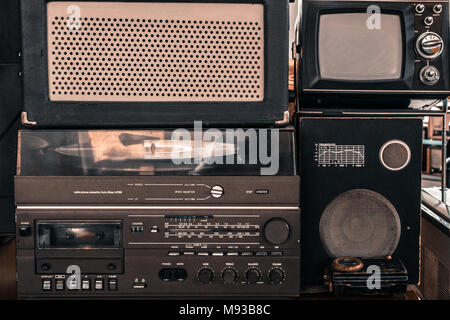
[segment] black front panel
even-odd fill
[[[350,1],[304,1],[303,6],[303,15],[300,39],[302,50],[301,65],[299,77],[301,93],[316,97],[315,102],[320,101],[317,97],[323,95],[329,98],[335,95],[364,96],[389,95],[395,97],[413,98],[426,97],[447,97],[450,93],[450,80],[448,60],[448,32],[449,28],[448,5],[447,1],[401,2],[386,2],[378,1],[374,2]],[[372,81],[369,72],[366,78],[362,75],[370,69],[355,69],[357,78],[321,76],[319,46],[320,32],[319,28],[321,16],[339,14],[363,14],[367,16],[367,23],[371,22],[371,15],[367,13],[370,5],[377,5],[381,14],[394,15],[399,16],[401,33],[398,40],[402,42],[403,53],[401,58],[402,62],[396,68],[402,71],[398,74],[385,80],[381,77]],[[421,39],[428,33],[433,35],[432,42],[440,37],[442,49],[435,49],[440,52],[434,57],[432,53],[426,57],[418,53],[423,50]],[[430,80],[424,79],[425,71],[432,67],[440,73],[437,79]],[[379,61],[389,60],[395,53],[387,54],[386,49],[380,47]],[[365,61],[354,61],[353,66],[361,67]],[[424,9],[416,9],[418,4],[422,4]],[[380,42],[380,45],[388,45],[388,41]],[[381,17],[381,28],[383,32],[383,18]],[[377,61],[367,61],[372,66]],[[371,106],[369,101],[361,105]],[[341,33],[346,31],[355,32],[344,28]],[[347,40],[353,41],[350,35]],[[345,47],[350,44],[341,44]],[[336,62],[332,67],[340,63]]]
[[[17,211],[17,246],[18,294],[22,297],[148,297],[191,296],[200,297],[253,296],[280,297],[297,296],[299,291],[299,241],[300,221],[299,210],[294,208],[250,209],[176,209],[152,209],[132,210],[124,208],[120,210],[84,209],[62,210],[57,208],[36,210],[23,208]],[[38,238],[36,227],[41,224],[58,229],[65,224],[72,227],[83,223],[85,229],[95,230],[97,234],[100,228],[106,235],[111,226],[115,229],[121,223],[122,241],[119,247],[107,248],[94,243],[91,248],[77,249],[79,241],[70,246],[62,239],[63,248],[38,249]],[[66,270],[69,266],[74,270],[78,265],[80,272],[80,288],[72,287]],[[58,215],[58,221],[51,220]]]
[[[20,66],[12,64],[2,64],[0,63],[0,157],[0,234],[5,233],[14,233],[14,187],[13,180],[16,169],[17,149],[17,133],[20,126],[21,94]]]
[[[191,22],[202,31],[220,27],[224,35],[199,35],[196,29],[181,30],[192,34],[181,43],[187,48],[176,52],[179,56],[173,61],[165,56],[179,50],[173,47],[175,39],[172,35],[182,21],[168,19],[150,23],[164,23],[170,37],[160,41],[142,57],[134,51],[149,45],[145,37],[161,35],[143,32],[141,38],[130,30],[149,23],[132,17],[122,18],[120,9],[117,17],[90,17],[94,20],[83,20],[84,25],[91,24],[86,32],[89,36],[73,43],[59,37],[74,37],[75,30],[59,30],[48,32],[47,21],[48,4],[61,3],[70,7],[71,1],[30,0],[21,2],[24,88],[24,105],[29,125],[45,127],[67,126],[98,127],[132,127],[158,126],[163,123],[167,126],[193,126],[193,120],[203,120],[205,125],[218,126],[243,124],[266,125],[285,119],[288,102],[288,0],[262,0],[255,2],[264,6],[263,18],[259,24],[264,24],[263,35],[256,35],[256,26],[240,22],[239,30],[230,31],[231,26],[236,27],[230,19],[223,24],[204,17],[210,25],[206,26],[195,20]],[[75,61],[77,56],[67,58],[62,53],[65,49],[69,56],[73,50],[72,46],[94,46],[101,41],[98,55],[85,57],[90,61]],[[245,60],[246,66],[231,71],[223,60],[234,63],[235,59],[225,58],[232,53],[239,55],[238,61]],[[216,51],[213,55],[203,55],[198,52],[213,37],[220,47],[207,49]],[[113,41],[123,36],[124,32],[131,32],[132,44],[117,48]],[[211,0],[206,3],[235,5],[242,4],[252,4],[256,1]],[[205,61],[212,58],[218,69],[213,72],[196,74],[195,68],[203,68],[214,63]],[[140,5],[147,3],[174,3],[170,1],[150,1],[110,1],[114,5],[128,2]],[[261,58],[249,53],[259,47],[248,43],[257,40],[263,42]],[[108,19],[117,24],[122,19],[130,25],[110,27]],[[200,5],[193,1],[178,1],[178,5]],[[71,14],[65,13],[52,23],[56,25]],[[171,72],[178,72],[185,69],[185,76],[171,77]],[[249,75],[248,71],[260,67],[263,73]],[[58,39],[49,42],[47,36],[54,32]],[[107,32],[107,36],[91,37],[95,32]],[[65,71],[56,70],[49,73],[49,67],[66,68]],[[106,55],[112,52],[118,56],[110,61]],[[50,53],[48,48],[49,44],[59,47]],[[58,55],[58,59],[49,63],[49,56]],[[203,19],[201,11],[197,10],[196,15],[199,20]],[[78,75],[86,72],[86,77],[80,80]],[[132,88],[123,85],[129,82],[133,82]],[[229,40],[238,35],[240,40]],[[258,59],[264,60],[263,68]],[[210,89],[213,82],[217,89]],[[231,75],[234,80],[224,79]],[[167,15],[174,10],[166,10]],[[61,48],[66,42],[68,47]],[[88,4],[93,1],[81,1]]]
[[[331,261],[335,253],[339,256],[358,255],[363,258],[378,258],[391,255],[401,260],[408,271],[409,283],[418,283],[419,260],[421,157],[421,118],[300,118],[298,124],[301,182],[300,200],[302,211],[302,262],[302,283],[304,287],[323,284],[323,270]]]
[[[0,2],[0,37],[2,44],[0,51],[0,64],[20,64],[20,54],[19,56],[20,48],[20,7],[19,9],[20,0],[4,0]]]

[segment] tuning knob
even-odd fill
[[[265,224],[264,229],[264,236],[267,242],[274,245],[279,245],[285,243],[289,239],[290,233],[290,227],[287,221],[283,219],[279,218],[275,218],[270,220]]]
[[[258,269],[254,268],[250,268],[246,273],[246,279],[249,284],[254,284],[261,280],[261,273]]]
[[[226,268],[222,273],[222,279],[225,284],[230,284],[236,282],[238,276],[236,270],[235,270],[231,268]]]
[[[420,78],[421,82],[425,84],[430,86],[435,84],[439,81],[440,77],[440,74],[437,68],[433,66],[426,66],[421,69],[420,74]]]
[[[285,279],[285,272],[280,268],[273,268],[269,273],[269,281],[273,284],[278,284],[282,283]]]
[[[437,34],[433,32],[425,32],[419,36],[416,42],[416,50],[423,58],[428,59],[433,59],[439,56],[443,52],[444,43],[441,37]]]
[[[208,284],[214,281],[214,273],[211,269],[207,268],[206,268],[199,270],[198,277],[199,281],[204,284]]]

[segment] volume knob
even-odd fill
[[[272,284],[279,284],[283,282],[285,278],[285,273],[282,269],[278,268],[274,268],[276,269],[272,269],[269,273],[269,279]]]
[[[440,74],[437,68],[433,66],[426,66],[421,69],[420,74],[420,78],[421,82],[425,84],[430,86],[435,84],[439,81],[440,77]]]
[[[285,243],[289,239],[290,233],[290,227],[287,221],[283,219],[279,218],[275,218],[270,220],[265,224],[264,229],[264,236],[267,242],[274,245],[279,245]]]
[[[440,35],[433,32],[425,32],[419,36],[416,42],[416,49],[420,56],[426,59],[433,59],[439,56],[443,52],[444,43]]]

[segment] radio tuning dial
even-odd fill
[[[261,280],[261,273],[258,269],[254,268],[250,268],[246,273],[246,279],[249,284],[254,284]]]
[[[415,11],[418,13],[423,13],[425,9],[425,6],[422,4],[417,4],[415,7]]]
[[[285,272],[280,268],[273,268],[269,273],[269,281],[273,284],[278,284],[282,283],[285,279]]]
[[[420,81],[426,85],[432,85],[436,84],[439,80],[440,78],[440,74],[437,68],[433,66],[426,66],[420,70]]]
[[[290,227],[287,221],[283,219],[279,218],[275,218],[270,220],[265,224],[264,229],[264,236],[267,242],[274,245],[279,245],[285,243],[289,239],[290,233]]]
[[[222,279],[225,284],[231,284],[237,281],[237,275],[238,277],[236,270],[235,270],[232,268],[226,268],[222,273]]]
[[[428,59],[433,59],[437,57],[442,53],[443,49],[444,43],[441,37],[437,34],[433,32],[425,32],[419,36],[416,42],[416,47],[417,51],[423,58]]]
[[[204,284],[208,284],[214,281],[214,273],[211,269],[207,268],[206,268],[199,270],[198,277],[199,281]]]

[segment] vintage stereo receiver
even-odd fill
[[[439,1],[428,0],[420,1],[349,1],[305,0],[302,5],[301,21],[298,27],[298,88],[303,100],[300,100],[303,107],[321,106],[327,108],[338,107],[352,103],[360,108],[380,107],[389,108],[399,108],[401,101],[392,102],[395,98],[402,99],[435,97],[443,99],[450,95],[449,50],[449,0]]]
[[[273,125],[288,125],[288,104],[289,0],[240,0],[176,1],[168,0],[74,1],[28,0],[21,3],[24,109],[23,120],[26,125],[42,127],[80,126],[87,127],[135,127],[158,126],[163,123],[167,126],[192,126],[194,120],[201,120],[210,126]]]
[[[300,249],[299,178],[296,174],[293,129],[247,130],[241,140],[236,132],[233,138],[225,139],[226,131],[209,131],[216,137],[205,139],[209,132],[204,130],[199,152],[194,146],[199,142],[187,137],[195,132],[183,131],[187,140],[174,139],[173,132],[161,130],[119,131],[88,130],[84,131],[20,131],[18,173],[16,177],[18,294],[22,297],[157,297],[166,296],[213,297],[218,296],[285,297],[296,296],[299,291],[299,255]],[[279,170],[260,171],[270,167],[270,158]],[[228,164],[219,162],[228,155]]]

